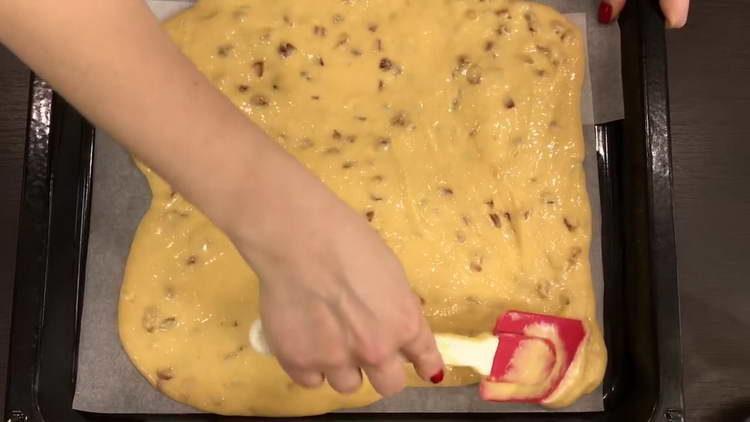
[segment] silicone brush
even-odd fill
[[[456,367],[468,367],[485,377],[480,388],[480,395],[483,400],[505,402],[509,401],[541,403],[557,389],[575,358],[586,336],[582,321],[552,316],[514,311],[509,311],[499,317],[492,334],[470,337],[440,333],[435,335],[436,343],[446,365]],[[259,319],[251,325],[249,340],[253,349],[259,353],[271,354]]]
[[[501,340],[493,361],[492,373],[480,384],[480,397],[486,401],[544,403],[560,389],[565,387],[565,380],[571,380],[577,377],[587,337],[585,326],[580,320],[540,314],[514,311],[509,311],[499,317],[492,333]],[[544,342],[548,349],[541,348],[538,342]]]

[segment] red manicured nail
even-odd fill
[[[611,22],[612,18],[613,10],[612,5],[606,2],[601,2],[599,6],[598,13],[598,18],[599,22],[603,24],[607,24]]]
[[[441,370],[430,378],[430,381],[434,384],[438,384],[442,382],[444,378],[444,372],[441,368]]]

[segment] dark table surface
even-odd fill
[[[750,111],[750,44],[746,30],[750,29],[750,4],[742,0],[712,0],[695,2],[688,28],[668,33],[675,182],[676,223],[682,311],[684,362],[684,386],[688,420],[696,421],[735,421],[750,420],[750,304],[750,281],[746,265],[750,264],[750,225],[744,222],[750,214],[750,139],[745,133]],[[4,403],[9,323],[9,308],[13,277],[17,237],[16,230],[20,193],[29,75],[28,70],[0,46],[0,410]]]

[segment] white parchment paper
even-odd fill
[[[102,131],[96,132],[92,207],[76,387],[73,407],[78,410],[100,413],[177,414],[196,413],[195,409],[172,400],[152,388],[131,363],[120,345],[117,329],[117,306],[120,286],[128,253],[137,225],[149,206],[150,192],[145,179],[135,167],[130,155]],[[590,257],[597,300],[602,305],[603,285],[601,238],[601,216],[594,125],[623,118],[620,58],[620,34],[616,25],[603,26],[596,22],[596,2],[588,0],[541,0],[564,13],[585,31],[589,69],[585,82],[582,108],[587,157],[584,164],[593,217],[593,238]],[[476,387],[408,389],[399,395],[354,412],[540,412],[545,410],[537,406],[518,404],[498,404],[482,402],[477,395]],[[165,18],[192,4],[190,0],[152,0],[148,2],[157,16]],[[563,411],[571,412],[598,411],[603,409],[602,391],[598,389]],[[596,314],[602,324],[602,310],[600,305]]]

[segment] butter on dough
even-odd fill
[[[582,163],[584,156],[579,103],[585,62],[581,37],[574,25],[552,9],[527,2],[506,0],[273,0],[204,0],[165,24],[172,39],[218,89],[374,226],[402,261],[434,331],[471,335],[491,330],[496,316],[509,308],[583,319],[590,333],[578,381],[554,406],[566,405],[597,386],[603,375],[607,355],[597,323],[588,257],[592,225]],[[222,232],[149,169],[143,168],[154,194],[151,207],[138,228],[129,257],[119,304],[119,333],[127,354],[149,382],[168,396],[202,410],[227,415],[309,415],[370,404],[379,398],[368,384],[352,396],[341,396],[328,387],[309,391],[294,385],[273,359],[253,352],[246,343],[249,326],[258,316],[257,279]],[[479,379],[466,370],[450,369],[445,385],[472,384]],[[411,374],[411,385],[423,385]]]

